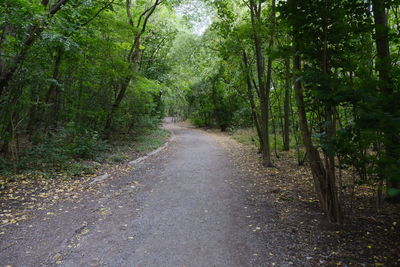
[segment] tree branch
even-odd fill
[[[131,10],[131,0],[126,0],[126,10],[129,23],[133,29],[134,26],[134,23]]]
[[[49,0],[42,0],[41,3],[44,7],[48,7],[47,6],[49,2]]]
[[[162,0],[156,0],[153,5],[151,9],[148,14],[147,14],[143,23],[142,29],[141,30],[141,34],[144,33],[145,29],[146,29],[147,23],[149,19],[154,12],[157,6],[161,4],[164,1]]]
[[[100,13],[109,7],[113,4],[115,0],[110,0],[112,1],[108,2],[100,9],[89,19],[85,22],[79,25],[79,28],[82,27],[86,26],[88,24],[92,21],[99,15],[100,15]]]
[[[50,8],[49,15],[53,15],[59,11],[63,5],[64,5],[70,0],[60,0],[57,2]]]

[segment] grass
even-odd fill
[[[170,136],[170,132],[164,129],[160,128],[156,128],[154,129],[147,129],[143,131],[139,132],[132,136],[126,136],[120,140],[114,143],[110,151],[97,157],[99,162],[106,162],[112,164],[122,163],[132,158],[133,154],[141,153],[145,153],[156,149],[163,145],[167,140]]]
[[[119,164],[127,161],[134,157],[139,153],[145,153],[156,149],[163,145],[170,136],[170,132],[161,128],[149,129],[143,130],[131,136],[126,136],[117,140],[111,144],[107,144],[106,149],[104,143],[99,143],[99,148],[95,146],[88,152],[93,153],[93,157],[89,159],[75,157],[70,155],[64,154],[64,151],[60,150],[58,144],[47,147],[43,147],[41,153],[32,153],[27,160],[32,163],[23,165],[15,171],[11,166],[0,166],[0,189],[8,183],[22,179],[37,179],[41,178],[54,179],[74,179],[89,175],[96,175],[102,167],[104,163],[111,164]]]
[[[231,134],[232,138],[239,142],[240,143],[247,145],[252,145],[258,147],[259,147],[259,139],[255,129],[253,128],[246,128],[242,129],[238,129],[232,132]],[[282,151],[284,150],[283,139],[282,134],[278,133],[275,141],[275,137],[273,133],[270,133],[270,140],[271,150],[275,149],[275,145],[278,151]],[[296,150],[296,142],[295,138],[293,134],[291,134],[290,139],[290,149],[292,150]],[[301,142],[300,140],[297,141]]]
[[[108,158],[108,159],[110,162],[119,163],[126,161],[129,157],[123,153],[118,152],[114,154],[111,154]]]
[[[256,131],[252,128],[248,128],[244,129],[239,129],[233,132],[231,137],[240,143],[247,145],[259,146],[259,140]]]
[[[137,152],[144,152],[153,150],[158,148],[163,145],[170,136],[170,132],[164,129],[159,128],[143,135],[141,135],[136,138],[136,142],[134,144],[134,150]]]
[[[96,165],[88,163],[82,162],[74,162],[70,164],[64,169],[64,171],[68,177],[75,177],[87,175],[92,175],[96,173],[97,169]]]

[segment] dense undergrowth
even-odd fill
[[[142,127],[136,132],[129,134],[121,134],[109,140],[105,141],[95,132],[88,132],[84,135],[76,136],[64,129],[60,130],[51,137],[38,144],[34,144],[28,149],[23,150],[20,158],[16,163],[1,157],[0,161],[0,180],[3,186],[8,182],[13,182],[19,179],[52,178],[70,179],[88,175],[94,175],[103,164],[115,164],[123,162],[139,154],[155,149],[164,144],[170,133],[160,127],[158,123],[150,127]]]

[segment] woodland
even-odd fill
[[[305,166],[311,172],[315,196],[321,209],[331,223],[344,224],[349,221],[349,209],[353,209],[353,196],[365,190],[372,193],[366,201],[373,201],[376,214],[385,209],[395,211],[399,209],[400,192],[400,0],[162,0],[2,0],[0,6],[0,171],[3,189],[7,187],[7,181],[18,181],[17,175],[22,173],[57,172],[66,168],[74,161],[94,159],[117,142],[155,131],[165,116],[187,119],[198,127],[215,128],[230,133],[249,128],[247,138],[257,148],[263,168],[277,168],[281,153],[291,153],[299,166]]]

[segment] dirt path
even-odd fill
[[[82,199],[74,203],[63,203],[56,205],[50,210],[39,211],[30,219],[17,225],[9,226],[1,236],[0,251],[0,265],[23,266],[262,266],[268,266],[266,244],[259,233],[259,228],[252,224],[252,215],[256,210],[248,201],[248,193],[240,175],[227,155],[226,151],[210,136],[198,130],[182,128],[169,123],[170,129],[175,133],[175,139],[167,149],[138,164],[131,175],[112,178],[94,186],[96,190],[89,190]]]

